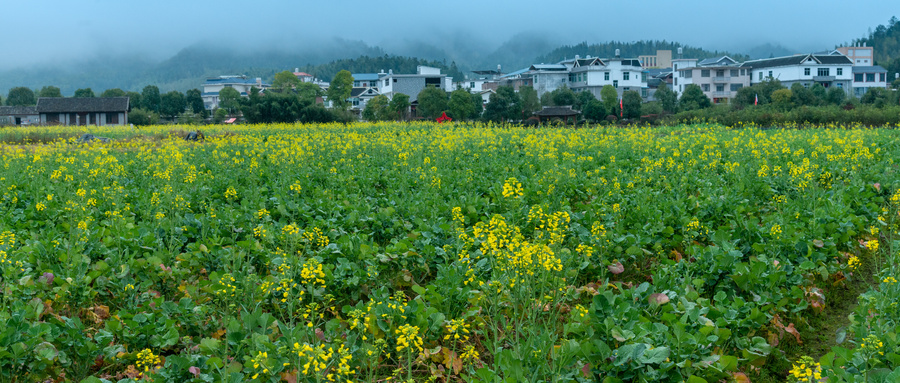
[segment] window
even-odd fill
[[[762,72],[758,72],[758,81],[762,81],[763,74]]]
[[[880,80],[878,81],[885,82],[886,80],[886,74],[884,73],[880,73],[882,74],[879,74]]]
[[[854,81],[857,82],[863,82],[863,74],[859,73],[858,73],[854,75]]]
[[[818,68],[817,73],[818,76],[830,76],[830,69],[828,68]]]
[[[395,78],[393,79],[393,83],[397,83],[398,80]]]
[[[605,81],[609,81],[609,72],[604,72],[604,79]]]
[[[475,86],[475,82],[470,82],[470,88],[473,88],[474,90]]]
[[[118,124],[118,113],[107,113],[106,116],[106,124]]]
[[[723,84],[720,84],[716,85],[716,92],[724,92],[724,86]]]
[[[630,79],[630,72],[624,72],[623,75],[623,80],[627,80],[626,81]]]
[[[836,75],[838,76],[842,76],[843,72],[843,68],[837,68],[836,71]]]
[[[809,76],[811,73],[811,69],[809,68],[804,68],[804,74],[805,76]]]
[[[60,114],[54,113],[50,113],[52,114],[47,114],[47,123],[58,123],[60,120]]]
[[[674,65],[673,69],[676,70],[678,69],[678,65],[677,63],[675,64]]]
[[[738,73],[739,71],[735,69],[734,70],[730,70],[730,76],[733,77],[737,77],[738,75]]]
[[[384,86],[388,86],[389,85],[389,81],[390,80],[386,79],[384,81]]]
[[[724,77],[725,75],[725,71],[723,70],[717,70],[716,73],[716,77]]]
[[[692,76],[693,70],[687,70],[682,72],[683,73],[682,77],[687,78],[692,78]]]
[[[737,91],[742,88],[742,84],[730,84],[730,90],[733,91]]]
[[[676,85],[677,87],[678,83],[678,78],[674,78],[674,85]]]
[[[869,82],[874,82],[875,80],[875,74],[873,73],[867,73],[866,75],[865,73],[866,80],[864,81]]]
[[[613,84],[614,88],[618,88],[618,80],[613,80]]]
[[[843,83],[838,82],[837,81],[836,86],[839,88],[843,88]]]
[[[702,89],[704,92],[708,92],[710,89],[710,88],[709,84],[704,84],[702,85]]]
[[[768,71],[768,77],[773,78],[773,71]]]
[[[701,70],[701,77],[710,77],[710,70]]]

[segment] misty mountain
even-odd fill
[[[562,46],[536,58],[534,63],[555,63],[565,59],[570,59],[577,55],[583,56],[590,55],[594,57],[607,58],[614,57],[616,49],[620,50],[620,57],[637,57],[641,55],[653,55],[658,50],[671,50],[673,58],[677,58],[677,50],[680,46],[683,51],[683,57],[702,59],[726,55],[738,61],[746,60],[746,55],[721,51],[710,51],[674,42],[654,40],[647,41],[625,42],[614,42],[591,44],[584,42],[579,44]]]
[[[751,48],[746,52],[750,59],[763,59],[773,57],[789,56],[794,54],[801,53],[787,48],[779,44],[766,43],[766,44],[759,45]]]

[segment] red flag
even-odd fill
[[[758,105],[758,94],[755,95],[755,100],[754,105]]]
[[[623,99],[618,100],[620,101],[620,118],[623,117]]]
[[[446,115],[446,112],[443,112],[441,116],[436,119],[437,122],[442,123],[450,121],[453,119]]]

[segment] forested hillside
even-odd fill
[[[867,37],[854,40],[855,45],[863,43],[874,48],[874,56],[875,63],[887,69],[891,82],[894,78],[894,74],[900,72],[900,20],[895,16],[890,19],[886,25],[878,25],[875,29],[870,31]]]

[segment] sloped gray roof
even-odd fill
[[[807,59],[810,58],[821,64],[840,65],[852,65],[852,61],[844,55],[809,55],[799,55],[757,60],[744,62],[740,67],[747,67],[756,69],[763,68],[784,66],[799,65]]]
[[[731,58],[727,56],[718,56],[720,57],[709,58],[701,61],[696,65],[701,66],[734,66],[738,63]]]
[[[534,113],[534,115],[550,117],[559,116],[572,116],[580,114],[580,112],[572,109],[571,106],[556,106],[552,107],[545,107],[541,110]]]
[[[67,113],[90,112],[124,112],[128,110],[129,104],[129,97],[124,97],[92,98],[88,97],[84,98],[48,98],[42,97],[38,99],[36,108],[38,113]]]
[[[0,106],[0,116],[5,116],[28,115],[38,115],[34,106]]]
[[[855,66],[851,69],[853,73],[887,73],[886,69],[880,66]]]

